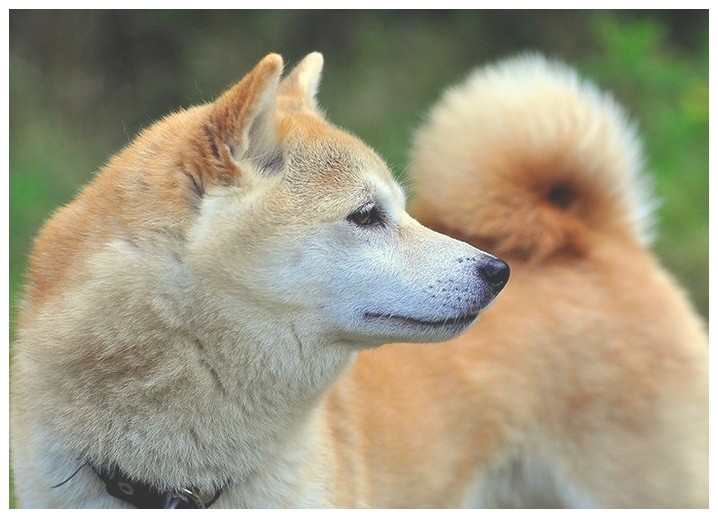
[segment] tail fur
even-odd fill
[[[642,147],[635,127],[612,97],[581,78],[564,64],[549,60],[537,54],[525,54],[475,71],[461,84],[449,89],[430,112],[427,121],[416,134],[410,168],[410,180],[413,190],[412,212],[421,221],[442,231],[474,242],[500,255],[513,255],[538,261],[556,254],[582,254],[589,236],[604,233],[629,238],[645,246],[652,240],[652,217],[655,206],[643,168]]]

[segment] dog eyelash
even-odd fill
[[[369,226],[381,224],[383,220],[380,212],[374,204],[366,204],[356,210],[347,216],[347,220],[359,226]]]

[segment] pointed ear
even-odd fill
[[[280,84],[280,94],[285,95],[298,102],[300,106],[307,106],[313,109],[317,109],[316,96],[320,82],[323,65],[323,55],[318,52],[314,52],[307,55]]]
[[[260,168],[268,164],[273,165],[277,155],[281,158],[281,151],[278,146],[274,116],[279,80],[283,67],[283,59],[277,54],[269,54],[258,63],[252,71],[215,101],[212,107],[209,121],[206,131],[215,158],[227,165],[245,160],[257,161]]]

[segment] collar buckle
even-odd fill
[[[196,490],[187,488],[183,488],[173,494],[168,494],[164,509],[175,509],[180,507],[184,508],[205,509],[209,507],[216,499],[220,495],[216,494],[210,495],[203,494]]]

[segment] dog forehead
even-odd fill
[[[289,174],[295,178],[310,182],[314,181],[322,183],[329,181],[339,181],[366,180],[367,175],[376,177],[376,181],[383,182],[390,181],[392,176],[388,168],[380,158],[367,146],[357,139],[350,136],[330,133],[313,138],[290,141],[287,146],[285,159],[289,168]]]
[[[363,168],[362,157],[351,149],[339,143],[331,142],[326,138],[300,143],[289,146],[286,157],[291,171],[304,175],[315,175],[319,177],[328,174],[333,174],[344,171],[349,172]]]

